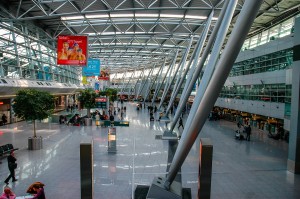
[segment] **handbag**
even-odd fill
[[[10,162],[9,165],[10,168],[15,169],[17,168],[17,163]]]

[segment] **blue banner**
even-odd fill
[[[93,89],[98,90],[99,90],[99,86],[100,86],[98,82],[95,83],[95,88]]]
[[[88,59],[87,66],[82,68],[82,75],[85,76],[99,76],[100,74],[100,60],[98,59]]]

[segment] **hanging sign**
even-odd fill
[[[86,66],[87,64],[88,50],[87,45],[88,47],[88,36],[58,36],[57,41],[57,64],[60,65],[67,65]]]

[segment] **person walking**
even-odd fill
[[[17,160],[14,155],[14,151],[11,151],[9,156],[7,158],[8,166],[10,173],[10,174],[4,182],[7,184],[9,184],[10,177],[11,179],[12,177],[12,182],[14,182],[18,180],[15,177],[15,169],[17,168],[17,164],[16,162]]]
[[[245,130],[246,132],[246,140],[249,141],[250,141],[251,129],[250,125],[248,125]]]
[[[182,118],[183,117],[180,117],[179,121],[178,130],[182,125],[183,130],[184,128]]]

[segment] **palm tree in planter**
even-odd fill
[[[42,120],[49,117],[52,114],[55,107],[55,103],[54,97],[47,92],[35,90],[36,89],[25,89],[17,92],[14,102],[12,106],[16,116],[22,119],[27,120],[32,120],[34,129],[33,128],[34,133],[32,138],[28,138],[28,149],[34,150],[37,149],[41,149],[42,147],[42,137],[37,137],[36,132],[36,120]]]
[[[91,116],[90,109],[95,107],[95,100],[97,96],[96,92],[93,89],[89,88],[87,89],[81,90],[78,99],[79,100],[82,107],[87,109],[87,115],[90,120]],[[89,123],[91,124],[91,120]]]

